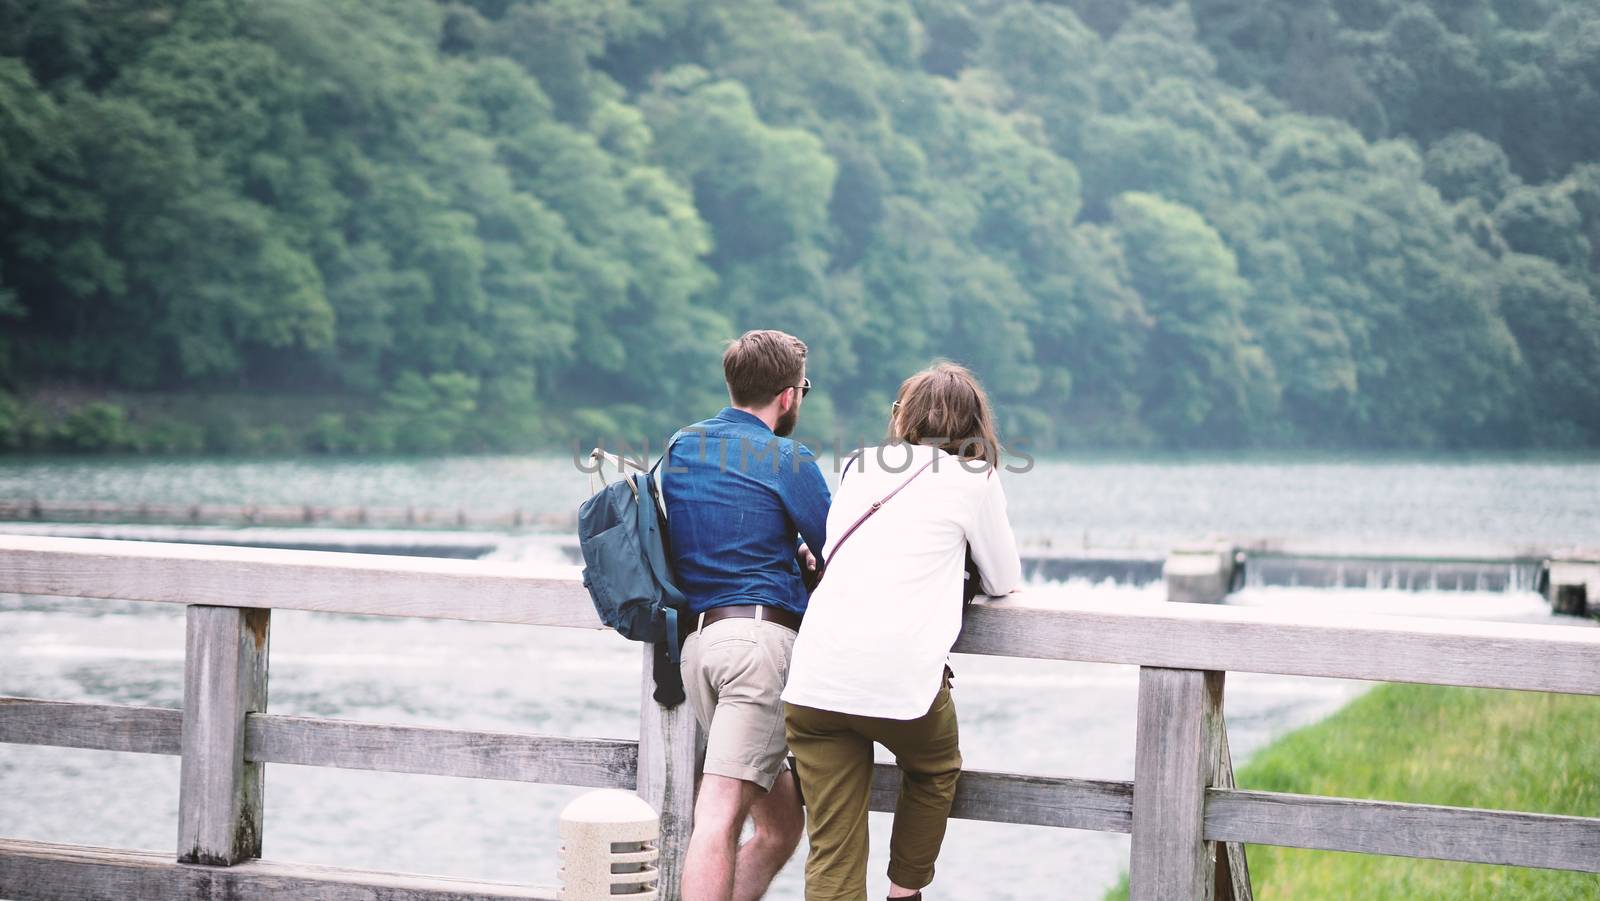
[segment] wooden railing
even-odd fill
[[[259,861],[263,765],[283,763],[635,789],[663,814],[662,896],[675,899],[678,867],[690,824],[696,738],[688,708],[661,709],[642,678],[639,742],[469,731],[272,715],[265,711],[267,643],[272,608],[599,629],[575,567],[538,568],[490,562],[0,535],[0,592],[172,603],[188,605],[184,710],[0,698],[0,741],[183,756],[177,856],[0,839],[0,896],[22,901],[108,897],[371,898],[409,899],[552,898],[555,890]],[[1224,673],[1238,671],[1600,695],[1600,629],[1301,613],[1172,604],[1125,609],[1047,610],[993,604],[969,609],[957,652],[1140,666],[1134,782],[965,772],[952,815],[969,819],[1131,833],[1130,895],[1142,901],[1249,892],[1241,853],[1218,853],[1222,843],[1249,843],[1600,872],[1600,819],[1249,791],[1230,785],[1223,717]],[[893,766],[880,765],[873,787],[873,810],[893,810],[897,781]]]

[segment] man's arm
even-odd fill
[[[803,445],[795,444],[790,452],[795,455],[781,470],[780,497],[804,544],[819,558],[825,545],[827,513],[831,502],[829,489],[812,452]]]

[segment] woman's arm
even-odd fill
[[[973,527],[967,536],[974,561],[981,573],[983,593],[992,596],[1004,595],[1020,587],[1022,579],[1021,561],[1007,513],[1006,500],[998,471],[990,469]]]

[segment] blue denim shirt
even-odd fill
[[[724,605],[763,603],[804,614],[808,598],[796,559],[797,533],[817,555],[823,547],[830,493],[813,453],[799,442],[777,436],[756,416],[728,406],[716,416],[687,427],[662,464],[661,478],[675,578],[693,613]]]

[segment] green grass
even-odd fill
[[[1600,698],[1406,685],[1380,685],[1327,720],[1292,733],[1259,752],[1237,775],[1239,787],[1260,790],[1600,817]],[[1567,901],[1600,898],[1600,875],[1269,847],[1251,845],[1247,850],[1256,899],[1413,899]],[[1126,880],[1106,897],[1126,898]]]

